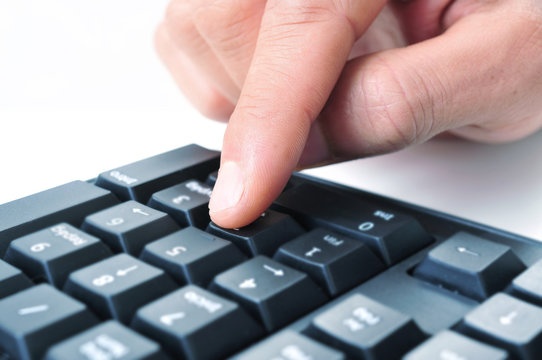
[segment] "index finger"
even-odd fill
[[[212,220],[222,227],[241,227],[256,219],[271,203],[283,188],[296,165],[305,145],[311,124],[321,111],[343,68],[353,45],[376,17],[385,4],[386,0],[268,0],[266,7],[253,59],[236,108],[225,133],[219,176],[209,205]]]

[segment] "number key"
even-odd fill
[[[121,204],[88,216],[83,223],[83,230],[84,230],[97,236],[103,240],[116,252],[124,252],[138,257],[145,244],[180,229],[167,214],[151,208],[134,201],[128,201]]]
[[[172,279],[161,270],[145,263],[126,254],[119,254],[112,257],[86,267],[71,274],[66,283],[64,291],[86,303],[98,314],[105,318],[112,318],[128,324],[137,309],[143,305],[173,290],[176,286]]]
[[[176,359],[199,360],[224,359],[233,352],[249,344],[263,335],[263,331],[253,319],[237,304],[209,292],[194,285],[188,285],[145,306],[138,311],[132,324],[133,328],[161,343],[166,350]]]
[[[285,330],[261,342],[229,360],[252,360],[257,359],[286,360],[292,359],[307,360],[341,360],[345,359],[344,354],[336,350],[315,341],[303,335],[290,330]]]
[[[11,295],[21,290],[23,290],[33,285],[26,275],[18,269],[0,259],[0,299],[7,296]]]
[[[51,348],[47,353],[45,360],[63,360],[67,359],[74,360],[165,360],[166,356],[162,352],[159,345],[155,342],[114,321],[109,321],[89,329],[82,333],[67,339]]]
[[[153,194],[149,202],[149,206],[167,213],[182,226],[194,226],[203,229],[207,226],[210,221],[208,204],[211,196],[211,188],[206,184],[196,180],[190,180],[171,187]]]
[[[307,273],[332,296],[336,295],[364,281],[384,269],[384,265],[379,260],[364,243],[321,228],[317,228],[281,246],[275,255],[274,259]]]
[[[78,332],[96,324],[97,320],[85,305],[75,300],[46,284],[42,284],[20,292],[16,294],[0,300],[0,347],[8,353],[13,359],[40,359],[48,346],[64,339]]]
[[[503,350],[472,339],[458,333],[452,331],[444,330],[429,339],[408,353],[402,360],[425,360],[429,359],[442,360],[468,360],[472,359],[495,360],[505,360],[509,359],[507,352]]]
[[[261,321],[269,332],[273,331],[307,313],[326,301],[327,297],[306,274],[263,256],[258,256],[243,263],[216,276],[211,286],[211,290],[230,298],[244,306],[252,315]]]
[[[22,270],[33,279],[43,279],[58,288],[62,287],[69,274],[75,270],[103,259],[111,255],[111,251],[98,239],[66,223],[61,223],[12,241],[4,259]]]
[[[188,227],[146,245],[140,258],[149,263],[162,268],[181,284],[192,283],[206,287],[215,275],[244,261],[246,257],[230,242],[217,237],[194,227]]]
[[[408,215],[381,208],[358,197],[350,196],[346,193],[336,192],[317,185],[307,184],[301,184],[283,192],[274,203],[274,207],[293,216],[304,225],[310,228],[319,226],[331,229],[364,242],[377,254],[386,265],[394,264],[431,243],[432,239],[415,218]]]
[[[503,293],[497,293],[466,315],[456,329],[468,336],[505,349],[515,358],[523,360],[540,360],[540,349],[542,349],[542,309],[538,307]]]
[[[228,229],[220,227],[213,222],[210,223],[206,231],[232,242],[249,256],[263,255],[272,256],[281,245],[305,232],[301,226],[290,216],[273,210],[268,210],[261,214],[259,218],[247,226],[237,229]]]
[[[397,359],[403,354],[422,341],[425,336],[411,318],[367,297],[360,294],[354,294],[328,310],[315,317],[306,332],[310,336],[322,342],[341,349],[351,357],[357,359]]]

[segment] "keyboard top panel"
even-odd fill
[[[223,229],[209,221],[207,206],[219,163],[219,153],[193,145],[106,171],[90,182],[76,181],[0,206],[0,307],[11,319],[0,322],[0,352],[8,359],[59,359],[80,356],[87,359],[128,359],[130,351],[142,359],[211,359],[232,356],[241,359],[258,359],[267,352],[283,359],[327,358],[424,359],[418,354],[444,353],[459,358],[483,354],[497,358],[539,359],[542,354],[542,328],[531,320],[542,315],[542,289],[536,285],[541,273],[542,245],[538,241],[425,208],[300,174],[294,174],[282,194],[258,220],[242,229]],[[48,346],[29,337],[37,328],[50,339]],[[22,329],[11,324],[21,318]],[[68,303],[62,311],[53,305]]]

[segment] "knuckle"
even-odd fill
[[[496,121],[484,124],[476,125],[471,125],[452,130],[452,133],[458,136],[472,140],[487,143],[505,143],[519,140],[538,131],[542,128],[542,113],[530,116],[512,122],[508,119],[500,119]]]
[[[222,53],[240,54],[244,54],[243,48],[252,47],[255,45],[250,38],[252,33],[258,30],[263,6],[257,2],[251,2],[235,0],[219,0],[214,1],[207,5],[198,8],[194,13],[194,23],[196,27],[202,35],[213,43],[213,48]]]
[[[346,26],[350,32],[357,34],[359,32],[354,20],[350,16],[353,11],[352,1],[346,0],[290,0],[286,2],[282,0],[269,0],[266,8],[269,13],[273,14],[273,20],[275,28],[279,26],[286,29],[302,25],[320,23],[333,23],[337,26]]]
[[[199,38],[199,33],[195,26],[194,27],[192,6],[190,2],[182,0],[173,0],[167,6],[163,23],[166,30],[171,40],[179,47],[195,47],[200,43]]]
[[[391,67],[383,59],[377,59],[367,66],[360,81],[362,101],[362,108],[365,113],[362,117],[366,123],[368,130],[374,133],[374,138],[378,141],[382,141],[386,149],[400,149],[424,139],[432,132],[431,127],[432,119],[431,108],[426,100],[429,92],[425,86],[415,85],[415,82],[404,76],[399,78]]]

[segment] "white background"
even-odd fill
[[[166,0],[19,0],[0,2],[0,203],[8,201],[76,179],[91,179],[102,171],[193,142],[215,149],[220,149],[224,126],[201,117],[182,97],[155,54],[152,42],[153,32],[162,17],[167,4]],[[476,144],[458,140],[440,139],[394,154],[311,170],[312,174],[464,217],[542,240],[542,132],[519,142],[500,146]]]

